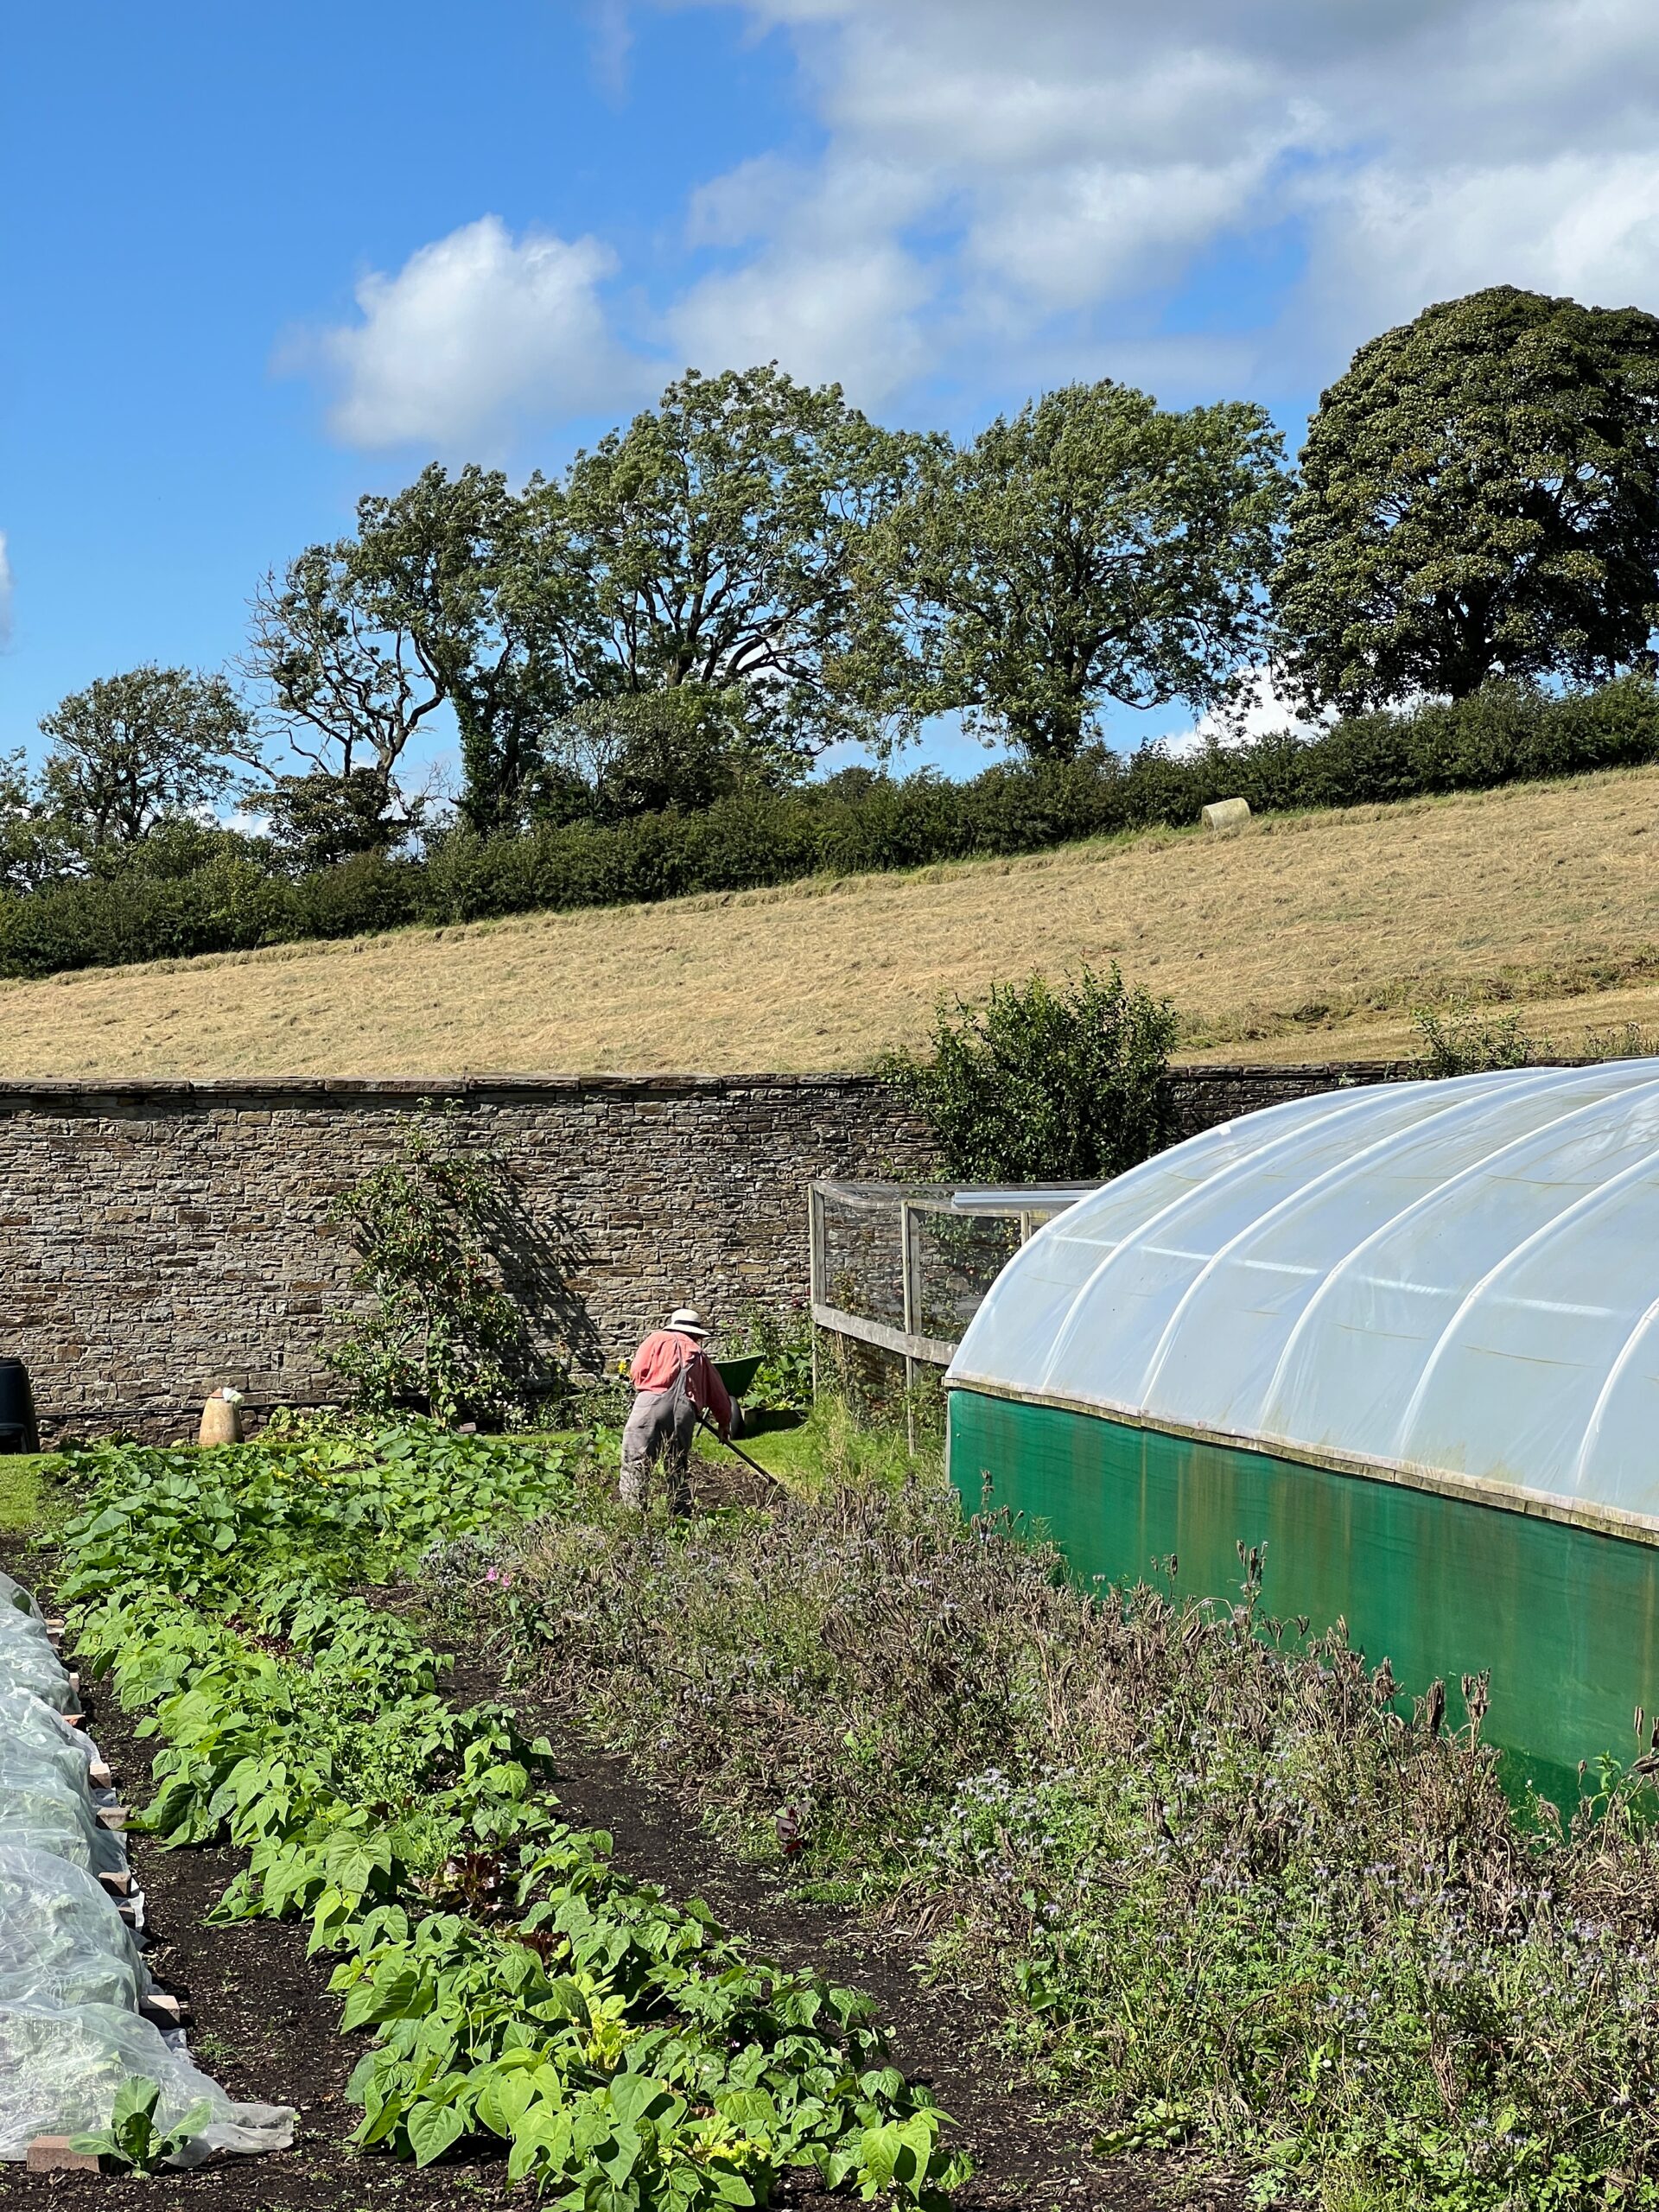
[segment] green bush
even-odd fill
[[[261,863],[250,840],[237,856],[163,881],[134,866],[114,875],[0,896],[0,975],[20,976],[303,939],[346,937],[416,922],[439,925],[537,911],[557,911],[773,886],[822,873],[879,872],[959,859],[1030,853],[1102,835],[1194,823],[1205,803],[1242,795],[1256,812],[1357,804],[1659,760],[1659,690],[1634,676],[1565,697],[1495,683],[1459,703],[1351,717],[1306,743],[1286,734],[1177,758],[1154,745],[1126,758],[1102,751],[1066,764],[997,766],[963,785],[924,772],[902,779],[835,778],[823,786],[727,796],[702,811],[652,813],[611,824],[580,821],[491,839],[454,830],[418,862],[372,853],[291,880],[272,848]]]
[[[1039,974],[1022,986],[995,985],[984,1004],[941,1004],[936,1013],[931,1058],[892,1054],[882,1071],[926,1118],[948,1178],[988,1182],[1101,1181],[1149,1158],[1163,1141],[1164,1076],[1179,1027],[1172,1005],[1126,985],[1116,963],[1103,979],[1085,968],[1071,986],[1052,987]]]
[[[1421,1041],[1420,1061],[1425,1076],[1439,1078],[1525,1067],[1542,1057],[1545,1048],[1524,1029],[1519,1013],[1493,1014],[1459,1000],[1445,1009],[1428,1007],[1417,1009],[1412,1017]],[[1611,1050],[1605,1053],[1606,1058],[1637,1057],[1636,1052]]]

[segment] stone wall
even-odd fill
[[[1296,1098],[1353,1085],[1420,1077],[1422,1069],[1410,1061],[1298,1064],[1286,1065],[1213,1065],[1172,1067],[1168,1078],[1170,1131],[1173,1140],[1185,1139],[1231,1118]]]
[[[909,1179],[929,1170],[925,1134],[890,1090],[869,1077],[658,1077],[83,1083],[55,1080],[0,1084],[0,1348],[29,1362],[46,1438],[119,1428],[150,1438],[183,1434],[207,1390],[226,1382],[245,1390],[251,1406],[327,1402],[334,1393],[321,1357],[353,1258],[322,1218],[331,1199],[392,1150],[397,1116],[424,1097],[452,1102],[467,1138],[501,1148],[515,1196],[505,1236],[517,1283],[587,1371],[597,1370],[678,1300],[692,1297],[731,1314],[747,1300],[781,1305],[806,1297],[805,1185],[816,1176]],[[1179,1069],[1171,1073],[1171,1116],[1180,1135],[1276,1100],[1398,1071],[1326,1067]]]
[[[505,1236],[517,1281],[590,1371],[630,1344],[672,1304],[691,1297],[730,1313],[747,1300],[783,1303],[806,1296],[805,1181],[817,1175],[913,1175],[927,1166],[924,1133],[885,1088],[865,1077],[672,1078],[480,1081],[50,1084],[0,1085],[0,1347],[28,1361],[46,1434],[120,1427],[143,1436],[176,1435],[210,1388],[231,1382],[254,1407],[327,1401],[332,1381],[320,1357],[353,1258],[322,1218],[330,1200],[395,1147],[397,1116],[424,1096],[453,1103],[466,1135],[503,1152],[515,1198]]]

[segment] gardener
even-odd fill
[[[651,1469],[662,1459],[670,1513],[683,1512],[689,1502],[688,1470],[693,1433],[701,1413],[712,1413],[723,1442],[729,1437],[733,1408],[725,1384],[704,1348],[711,1333],[700,1311],[688,1306],[673,1311],[665,1327],[647,1336],[634,1355],[629,1372],[636,1398],[624,1432],[621,1459],[620,1492],[624,1503],[644,1510],[649,1502]]]

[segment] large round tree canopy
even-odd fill
[[[1310,429],[1274,598],[1287,664],[1308,704],[1362,709],[1419,691],[1461,698],[1491,678],[1599,678],[1644,662],[1659,612],[1659,321],[1637,308],[1602,309],[1502,286],[1434,307],[1361,347],[1346,373],[1324,394]]]

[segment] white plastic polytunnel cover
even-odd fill
[[[947,1379],[1273,1451],[1472,1478],[1659,1522],[1659,1059],[1634,1059],[1583,1068],[1534,1068],[1445,1080],[1357,1086],[1262,1109],[1182,1143],[1115,1180],[1046,1225],[1007,1265],[968,1329]]]
[[[22,2160],[36,2138],[96,2132],[109,2126],[118,2091],[137,2078],[157,2087],[156,2125],[168,2131],[196,2116],[171,2163],[193,2165],[217,2151],[251,2152],[287,2147],[296,2116],[290,2107],[237,2103],[191,2062],[181,2031],[144,2015],[151,1987],[138,1936],[100,1877],[127,1876],[125,1846],[97,1816],[114,1796],[92,1782],[94,1769],[107,1781],[92,1740],[66,1718],[78,1702],[37,1608],[16,1581],[0,1572],[0,2161]],[[135,1894],[133,1919],[142,1928],[143,1895]]]

